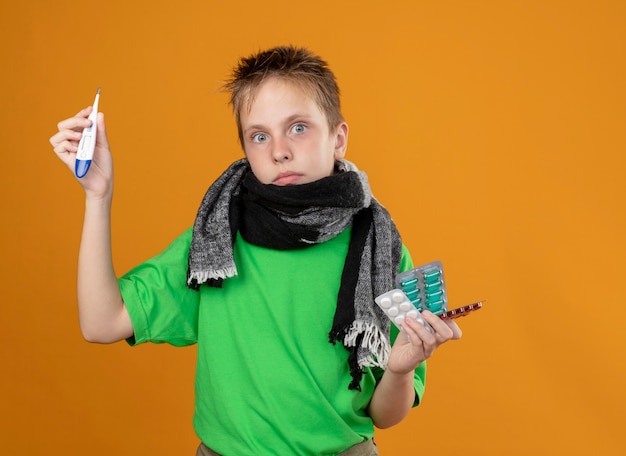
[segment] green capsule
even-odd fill
[[[424,271],[423,272],[424,283],[432,283],[437,281],[442,274],[442,271],[439,269],[428,269]]]
[[[418,296],[413,297],[415,298],[410,298],[410,300],[414,305],[415,307],[420,308],[421,308],[420,304],[421,302],[421,298]]]
[[[426,283],[425,286],[425,292],[428,293],[433,293],[438,292],[441,288],[443,284],[443,283],[440,279],[439,281],[432,283]]]
[[[401,281],[401,283],[402,287],[417,286],[419,279],[416,277],[410,277],[412,278],[407,278]]]
[[[419,289],[413,289],[415,290],[407,291],[405,289],[405,293],[409,300],[419,299]]]
[[[439,300],[432,303],[428,303],[428,310],[436,314],[439,314],[443,310],[444,302],[443,300]]]
[[[438,290],[438,291],[426,294],[427,300],[430,303],[428,304],[433,303],[439,300],[440,300],[443,295],[443,290]]]

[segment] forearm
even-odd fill
[[[414,377],[413,371],[403,374],[396,373],[387,369],[376,388],[368,408],[369,413],[376,427],[381,428],[388,428],[400,422],[408,413],[413,405],[415,400]]]
[[[84,222],[79,255],[78,272],[78,299],[80,326],[85,339],[92,342],[108,343],[121,340],[132,335],[132,328],[124,305],[115,273],[112,260],[110,227],[111,195],[98,198],[87,197],[86,201]]]

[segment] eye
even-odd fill
[[[292,132],[296,134],[301,134],[305,132],[306,130],[306,126],[303,124],[295,124],[291,129]]]
[[[262,133],[257,133],[252,136],[252,142],[259,143],[261,143],[267,141],[268,137],[266,134]]]

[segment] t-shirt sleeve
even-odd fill
[[[148,342],[159,343],[166,343],[176,346],[190,345],[197,342],[199,293],[186,287],[187,261],[192,229],[190,228],[175,240],[161,253],[134,268],[119,278],[118,283],[134,329],[134,335],[126,341],[132,345]]]
[[[417,367],[414,372],[414,382],[415,396],[414,407],[420,403],[424,393],[426,376],[426,361],[425,361]],[[399,273],[412,269],[414,266],[410,253],[404,244],[402,250],[402,256],[399,271]],[[398,329],[394,324],[391,324],[390,333],[390,338],[392,345],[400,331]],[[372,368],[372,371],[378,382],[385,371],[379,368]]]

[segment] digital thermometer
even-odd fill
[[[90,166],[93,156],[96,142],[98,106],[100,93],[100,88],[99,88],[95,97],[92,111],[88,118],[92,122],[91,126],[84,129],[77,149],[75,168],[75,173],[78,178],[81,178],[85,176]]]

